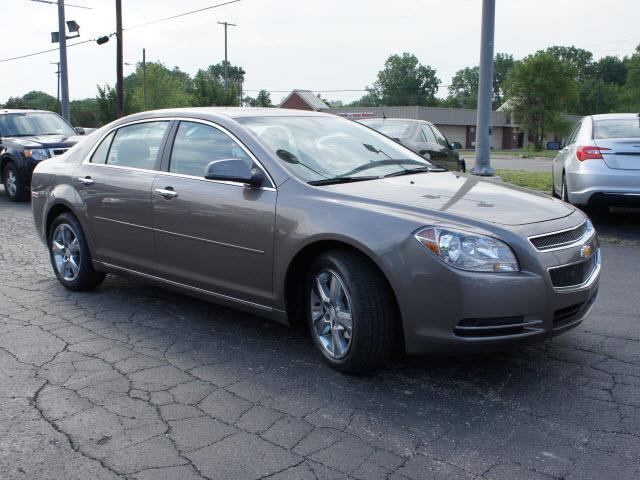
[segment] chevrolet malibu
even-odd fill
[[[307,322],[315,349],[328,364],[343,372],[360,372],[383,366],[396,350],[411,354],[476,352],[500,349],[557,335],[581,323],[596,298],[601,262],[595,230],[583,213],[568,204],[539,193],[439,168],[411,150],[362,125],[328,114],[277,109],[224,109],[204,108],[146,112],[118,120],[93,133],[65,155],[39,163],[32,179],[32,207],[37,231],[48,248],[53,270],[60,283],[70,290],[96,289],[107,273],[129,276],[286,323]]]

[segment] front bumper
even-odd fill
[[[463,354],[499,350],[520,344],[538,341],[560,334],[578,325],[588,313],[596,298],[601,268],[600,250],[594,233],[585,243],[592,249],[591,261],[593,265],[584,281],[569,288],[554,287],[550,271],[559,266],[571,265],[588,260],[580,256],[581,245],[539,253],[532,245],[527,255],[517,252],[521,266],[521,272],[498,274],[460,271],[444,264],[416,243],[416,248],[409,244],[402,250],[388,255],[386,260],[406,267],[409,280],[403,285],[394,284],[402,317],[405,351],[412,355],[435,353],[442,354]]]

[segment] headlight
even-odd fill
[[[508,245],[497,239],[476,234],[433,227],[428,227],[415,234],[415,238],[426,248],[446,263],[460,269],[473,271],[488,272],[510,272],[519,271],[519,266],[514,254]]]
[[[23,156],[26,158],[31,158],[38,161],[43,160],[49,158],[49,156],[47,150],[37,148],[39,149],[25,149],[23,152]]]

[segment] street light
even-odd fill
[[[75,33],[76,35],[69,36],[65,34],[65,37],[67,40],[77,38],[81,35],[79,34],[80,27],[78,23],[72,20],[70,20],[65,22],[70,33]],[[52,43],[60,43],[60,31],[56,31],[51,33]]]

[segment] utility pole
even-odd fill
[[[57,67],[57,71],[55,72],[57,79],[57,112],[61,114],[60,95],[60,62],[50,62],[50,64],[58,66]]]
[[[147,49],[143,48],[142,56],[143,76],[143,109],[146,110],[147,108],[147,87],[146,66],[146,50]]]
[[[475,175],[486,176],[493,176],[495,171],[490,164],[491,133],[492,93],[493,71],[494,32],[495,28],[495,0],[483,0],[482,12],[481,46],[480,55],[479,78],[476,134],[475,157],[475,164],[470,173]]]
[[[224,22],[216,22],[219,24],[224,25],[224,29],[225,41],[224,40],[225,48],[224,73],[224,80],[225,92],[228,87],[228,74],[227,70],[228,64],[228,60],[227,37],[227,30],[228,26],[238,26],[235,24],[229,23],[226,21]]]
[[[124,68],[123,55],[123,40],[122,17],[122,9],[121,0],[115,0],[116,6],[116,19],[117,57],[117,73],[116,90],[117,100],[116,102],[117,118],[124,116],[124,86],[123,79],[124,75],[123,72]]]
[[[58,23],[59,41],[60,73],[60,82],[59,82],[61,94],[61,113],[64,119],[70,122],[70,111],[69,102],[68,79],[67,55],[66,46],[66,32],[65,11],[64,0],[58,0]]]

